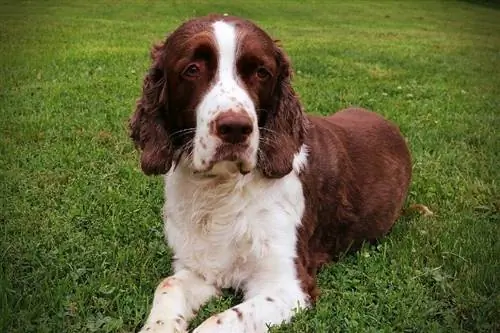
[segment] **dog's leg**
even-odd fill
[[[194,315],[195,311],[211,297],[217,294],[219,291],[215,286],[208,284],[198,275],[188,270],[180,270],[172,276],[165,279],[159,284],[155,292],[152,308],[146,323],[139,333],[180,333],[187,332],[187,323]]]
[[[247,289],[246,297],[246,301],[223,312],[213,316],[208,319],[195,329],[192,333],[229,333],[233,332],[244,333],[260,333],[267,332],[270,326],[287,322],[292,318],[296,311],[307,306],[306,298],[302,291],[298,282],[296,279],[284,280],[266,280],[266,281],[258,280],[260,281],[253,280]]]

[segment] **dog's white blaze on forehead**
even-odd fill
[[[209,111],[227,111],[230,109],[242,109],[248,112],[251,118],[253,115],[253,104],[247,92],[239,83],[236,65],[238,49],[238,35],[236,27],[229,23],[222,21],[216,21],[212,25],[214,37],[217,47],[217,55],[218,63],[216,79],[212,88],[206,96],[206,99],[211,101],[205,106],[213,109]]]
[[[216,21],[213,25],[215,39],[218,47],[219,56],[218,63],[218,81],[235,80],[235,70],[236,46],[236,30],[234,26],[222,21]]]

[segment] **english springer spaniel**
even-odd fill
[[[407,193],[411,176],[411,159],[406,143],[397,127],[376,114],[359,108],[350,108],[326,117],[306,115],[291,85],[291,68],[285,52],[261,29],[249,21],[230,16],[211,15],[186,21],[152,51],[152,66],[144,80],[142,96],[131,119],[131,136],[141,151],[141,167],[146,174],[164,174],[165,186],[164,229],[167,240],[174,253],[174,274],[158,284],[150,314],[141,332],[187,332],[189,321],[200,307],[224,288],[233,288],[244,292],[244,302],[211,317],[194,329],[195,333],[266,332],[269,326],[289,321],[296,311],[312,305],[317,298],[316,273],[322,265],[337,258],[340,253],[357,249],[365,242],[373,242],[387,233],[399,215]]]

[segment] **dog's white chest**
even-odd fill
[[[240,176],[226,182],[219,183],[212,179],[196,179],[179,169],[166,175],[165,232],[169,245],[174,249],[175,269],[188,268],[200,274],[207,280],[221,287],[238,287],[254,273],[259,265],[265,265],[274,258],[295,256],[296,227],[300,223],[304,208],[304,201],[301,182],[293,172],[284,178],[276,180],[265,179],[255,174]]]

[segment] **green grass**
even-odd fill
[[[376,247],[369,247],[324,269],[318,277],[322,294],[315,308],[297,315],[291,324],[273,330],[284,332],[500,332],[500,134],[500,10],[498,6],[464,1],[387,2],[267,1],[234,1],[230,6],[207,1],[129,2],[109,1],[90,4],[70,1],[8,2],[0,3],[0,205],[0,332],[133,332],[145,320],[156,284],[170,273],[170,252],[163,241],[160,213],[163,198],[161,178],[145,178],[138,167],[138,156],[127,136],[126,122],[139,95],[142,77],[147,69],[149,47],[187,18],[211,12],[226,12],[253,19],[282,42],[291,57],[296,74],[294,83],[308,112],[326,114],[353,104],[371,108],[399,123],[410,144],[414,161],[414,177],[408,203],[423,203],[436,213],[431,219],[415,215],[403,217],[388,237]],[[231,295],[210,302],[200,314],[197,322],[237,301]]]

